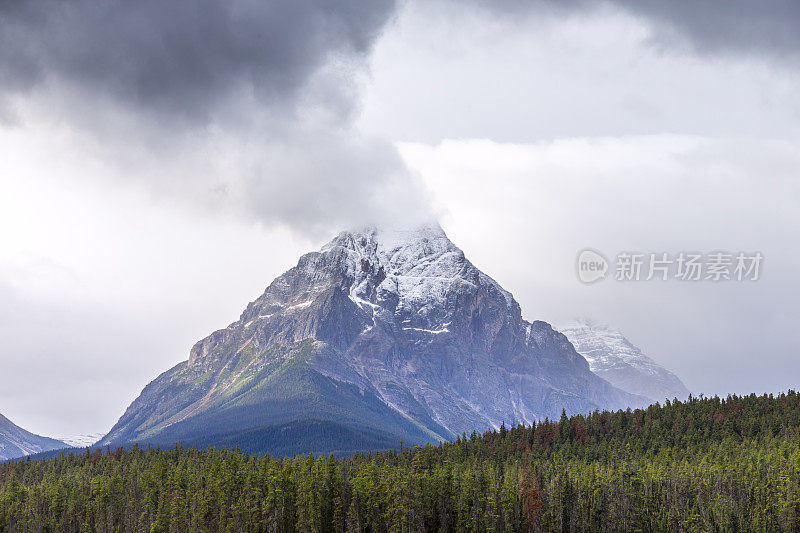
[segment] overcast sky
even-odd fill
[[[0,323],[1,413],[29,430],[56,437],[107,431],[148,381],[185,358],[194,341],[231,322],[275,277],[340,230],[367,223],[390,224],[436,217],[473,262],[515,294],[526,318],[558,322],[578,315],[609,323],[682,378],[694,393],[763,392],[796,388],[800,377],[799,292],[800,168],[800,17],[795,3],[707,2],[421,2],[266,2],[247,0],[211,3],[192,0],[124,2],[31,0],[0,3]],[[575,255],[588,246],[612,258],[619,252],[762,252],[765,262],[756,282],[580,282],[575,273]]]

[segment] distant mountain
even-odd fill
[[[645,396],[654,402],[663,402],[667,398],[686,399],[690,393],[681,380],[674,374],[661,366],[635,346],[619,332],[607,326],[590,320],[582,319],[560,325],[559,328],[572,343],[577,351],[587,360],[592,371],[615,386],[630,393]]]
[[[104,437],[104,433],[92,433],[88,434],[83,434],[73,435],[66,437],[59,438],[68,445],[77,448],[84,448],[92,446]]]
[[[625,393],[596,376],[566,338],[543,322],[522,320],[519,306],[510,293],[468,261],[439,227],[412,230],[343,232],[320,250],[303,255],[296,266],[275,280],[258,299],[248,305],[238,321],[198,342],[191,350],[189,360],[164,373],[145,388],[99,445],[145,442],[156,444],[237,445],[245,451],[289,454],[308,451],[346,453],[358,450],[397,447],[401,441],[412,444],[450,439],[461,433],[560,416],[563,409],[569,414],[646,404],[646,398]]]
[[[0,461],[21,457],[45,451],[65,448],[69,447],[63,442],[55,439],[39,436],[29,432],[17,426],[0,414]]]

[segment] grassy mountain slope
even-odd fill
[[[436,441],[442,438],[404,417],[381,401],[372,391],[360,389],[355,385],[334,380],[313,369],[311,362],[317,348],[315,341],[307,340],[286,348],[287,356],[273,358],[261,368],[244,375],[253,359],[244,355],[222,368],[209,370],[190,382],[159,378],[142,393],[147,398],[162,398],[162,402],[150,410],[128,410],[132,417],[121,421],[134,427],[136,433],[115,435],[116,444],[136,442],[168,446],[175,442],[199,446],[237,446],[252,453],[293,454],[303,451],[332,452],[340,454],[369,449],[385,449],[398,446],[401,441],[412,444]]]

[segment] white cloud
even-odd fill
[[[770,63],[753,56],[708,57],[652,43],[650,27],[644,21],[612,9],[593,10],[583,14],[553,16],[539,10],[508,17],[494,17],[483,11],[449,4],[410,2],[376,47],[371,59],[372,83],[365,94],[361,127],[397,140],[436,143],[443,139],[486,138],[501,142],[527,142],[564,137],[636,135],[670,133],[710,136],[797,137],[800,133],[800,107],[796,97],[800,84],[795,63]]]

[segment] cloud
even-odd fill
[[[800,4],[790,0],[780,0],[772,2],[750,2],[746,0],[735,0],[722,3],[709,0],[683,0],[668,2],[649,0],[630,2],[615,0],[617,6],[649,21],[656,33],[654,37],[661,43],[674,43],[676,38],[686,40],[700,53],[746,53],[775,55],[781,57],[796,58],[800,49],[800,33],[796,30],[800,24]]]
[[[363,131],[374,131],[398,140],[437,143],[444,139],[487,138],[501,142],[524,142],[571,137],[680,133],[716,137],[796,138],[800,133],[800,105],[796,96],[800,87],[800,75],[795,63],[742,55],[715,57],[686,52],[685,48],[668,53],[653,44],[654,33],[646,21],[619,10],[586,8],[586,16],[565,16],[575,10],[552,16],[526,16],[525,12],[504,16],[478,9],[454,9],[450,3],[410,3],[376,46],[371,58],[371,82],[364,94],[364,106],[358,122]]]
[[[249,173],[228,192],[238,204],[266,222],[287,222],[290,226],[311,233],[329,233],[332,227],[372,224],[385,225],[426,221],[432,213],[424,183],[415,176],[409,173],[393,146],[379,140],[352,135],[348,137],[312,136],[304,140],[297,139],[268,148],[268,156],[255,161]]]
[[[573,14],[595,15],[598,10],[614,9],[629,13],[645,21],[653,29],[652,41],[662,46],[669,47],[689,45],[694,51],[703,54],[765,54],[794,60],[800,50],[800,33],[796,30],[800,24],[800,4],[791,0],[779,0],[771,2],[751,2],[747,0],[732,0],[724,2],[709,0],[679,0],[666,2],[659,0],[608,0],[598,3],[581,0],[558,1],[554,0],[501,1],[473,0],[475,5],[500,15],[510,15],[516,17],[523,14],[550,15],[561,17]]]
[[[331,227],[351,226],[408,216],[430,216],[423,186],[409,173],[390,142],[374,136],[364,138],[351,124],[358,109],[368,53],[397,8],[393,1],[304,2],[240,0],[209,2],[195,0],[118,2],[89,0],[0,3],[0,120],[27,128],[30,135],[51,136],[55,130],[66,139],[60,148],[106,162],[113,168],[97,178],[115,185],[121,182],[142,185],[157,198],[178,199],[193,206],[250,217],[262,223],[285,225],[305,233],[329,233]]]
[[[159,198],[179,199],[183,204],[250,217],[263,223],[287,225],[301,232],[317,234],[338,227],[405,218],[428,218],[433,212],[423,184],[407,171],[391,144],[377,136],[365,136],[352,125],[361,108],[367,61],[374,45],[398,10],[397,2],[352,0],[330,4],[321,0],[303,2],[240,0],[212,3],[195,0],[118,2],[103,0],[0,2],[0,128],[36,126],[43,137],[60,127],[71,140],[67,148],[89,159],[105,159],[117,168],[101,178],[115,186],[121,181],[141,185]],[[799,40],[794,31],[797,9],[787,3],[758,6],[742,3],[722,11],[710,3],[607,2],[601,9],[586,1],[475,2],[494,16],[510,14],[521,21],[524,10],[554,21],[576,14],[596,15],[597,10],[631,13],[650,24],[652,41],[674,45],[678,36],[701,52],[794,50]],[[447,117],[447,125],[470,121],[469,116]],[[429,116],[444,114],[432,104]],[[457,7],[448,2],[440,16]],[[436,102],[428,92],[419,101]]]
[[[94,94],[110,97],[122,104],[193,123],[207,123],[216,119],[219,103],[242,90],[252,92],[254,99],[269,105],[292,105],[314,72],[334,54],[364,56],[395,9],[393,0],[364,1],[352,0],[330,4],[319,0],[307,2],[239,0],[223,2],[205,2],[194,0],[120,2],[89,0],[33,0],[24,2],[3,2],[0,6],[0,79],[5,91],[29,90],[42,83],[67,83]]]

